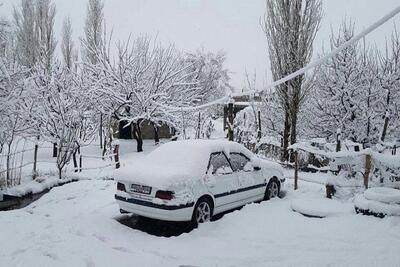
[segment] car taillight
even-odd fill
[[[155,197],[161,199],[166,200],[170,200],[174,198],[174,192],[170,191],[157,191]]]
[[[117,184],[117,189],[118,191],[122,191],[126,192],[126,189],[124,184],[119,182]]]

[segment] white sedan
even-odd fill
[[[215,215],[257,201],[278,197],[284,183],[283,171],[280,165],[259,158],[240,144],[234,142],[209,140],[188,140],[172,142],[163,145],[143,158],[117,171],[114,178],[117,182],[117,190],[115,197],[122,213],[133,213],[141,216],[168,221],[190,221],[195,225],[208,221]]]

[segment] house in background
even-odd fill
[[[133,132],[133,125],[130,123],[130,125],[126,125],[130,122],[124,121],[120,121],[118,124],[118,138],[121,139],[134,139]],[[155,129],[152,123],[148,121],[143,121],[141,125],[142,138],[145,140],[148,139],[155,139]],[[160,127],[156,128],[158,129],[158,135],[160,139],[166,139],[171,138],[175,135],[174,134],[175,131],[173,127],[171,127],[164,123],[162,123]]]

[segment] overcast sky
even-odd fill
[[[240,89],[244,82],[245,68],[250,73],[257,72],[257,81],[258,87],[271,80],[268,71],[269,65],[266,40],[260,25],[260,19],[265,11],[265,0],[105,0],[105,16],[108,29],[114,29],[114,39],[126,39],[131,33],[133,37],[142,34],[156,36],[159,41],[166,43],[174,43],[180,50],[191,51],[201,48],[215,52],[223,49],[227,54],[227,67],[231,70],[232,85]],[[321,52],[323,46],[328,49],[329,36],[332,29],[336,32],[343,18],[352,18],[356,24],[357,31],[367,27],[399,5],[399,0],[323,0],[324,10],[324,16],[320,31],[314,44],[316,54]],[[52,0],[57,5],[56,30],[58,35],[61,31],[62,20],[69,14],[73,22],[75,38],[82,36],[86,10],[86,0]],[[369,36],[367,40],[383,47],[386,37],[390,36],[395,24],[400,26],[400,16],[393,20]],[[13,5],[19,4],[19,0],[0,0],[4,4],[0,9],[0,15],[10,18]]]

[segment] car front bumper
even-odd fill
[[[131,213],[145,217],[161,220],[168,221],[190,221],[192,217],[194,203],[189,203],[182,205],[168,205],[158,204],[148,201],[122,196],[116,194],[115,198],[120,207],[120,209],[126,212]]]

